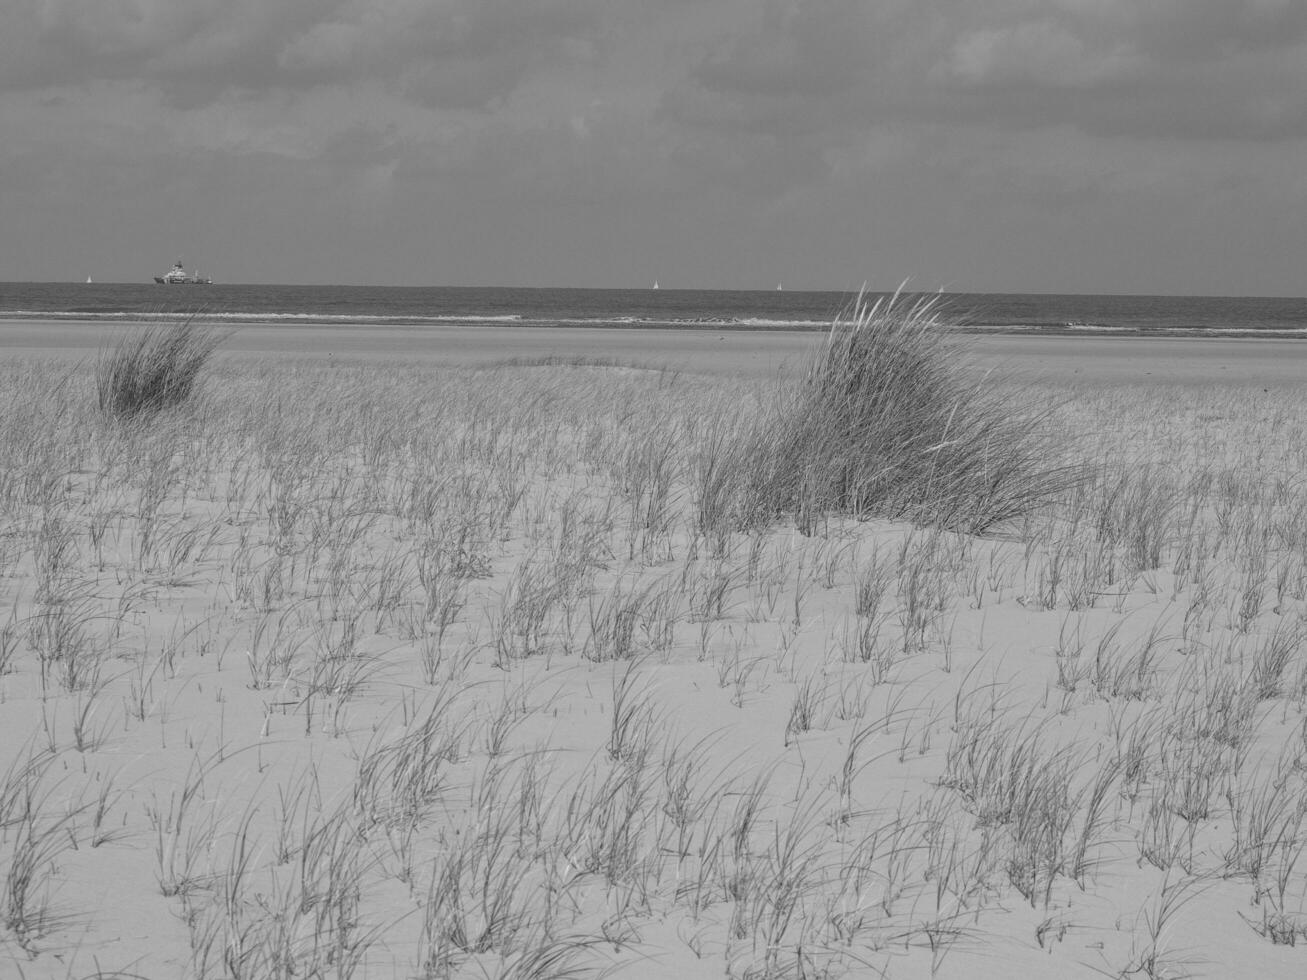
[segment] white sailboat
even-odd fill
[[[654,285],[653,283],[652,289],[657,290],[660,288],[659,284],[657,280],[655,280]]]

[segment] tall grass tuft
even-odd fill
[[[97,365],[96,376],[98,403],[101,411],[120,420],[142,419],[183,403],[191,396],[210,357],[229,334],[198,322],[192,317],[180,323],[162,323],[143,328],[124,338],[110,351],[102,355]]]
[[[837,319],[801,382],[782,393],[770,418],[755,432],[740,469],[746,476],[745,521],[793,513],[801,530],[809,532],[830,513],[905,519],[915,523],[977,533],[1029,512],[1084,478],[1080,468],[1063,465],[1046,427],[1045,412],[1001,398],[987,386],[987,378],[967,369],[957,344],[949,338],[936,298],[909,300],[896,296],[870,304],[857,301],[850,314]]]

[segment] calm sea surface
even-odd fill
[[[121,283],[0,283],[0,319],[26,318],[113,321],[174,318],[201,314],[205,319],[238,322],[269,322],[411,324],[431,323],[659,327],[818,330],[851,305],[854,295],[834,292],[641,289],[560,289],[532,288],[209,285],[168,285]],[[945,312],[971,329],[1048,333],[1202,334],[1307,337],[1307,298],[1192,297],[955,293],[938,297]]]

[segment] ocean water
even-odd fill
[[[180,318],[200,314],[204,319],[235,322],[349,322],[367,325],[435,323],[599,326],[821,330],[855,302],[854,294],[833,292],[640,289],[312,286],[216,284],[208,285],[166,285],[135,283],[0,283],[0,319],[28,318],[113,321]],[[1092,333],[1307,337],[1307,298],[1143,296],[951,293],[936,298],[948,318],[969,330],[1079,334]]]

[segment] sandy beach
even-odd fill
[[[189,403],[124,424],[98,407],[93,366],[111,331],[89,323],[5,321],[0,335],[0,974],[34,978],[499,977],[900,977],[1301,976],[1307,939],[1307,492],[1302,485],[1307,345],[1276,341],[984,336],[969,339],[972,370],[993,373],[999,401],[1052,427],[1035,463],[1061,476],[1038,505],[975,530],[871,513],[741,510],[726,493],[760,476],[726,466],[757,432],[775,385],[808,357],[820,335],[777,332],[487,328],[245,327],[229,338]],[[943,437],[923,451],[945,471],[953,442],[987,437],[948,411]],[[983,450],[972,486],[1001,485],[1011,445]]]

